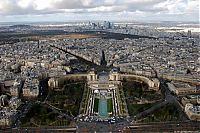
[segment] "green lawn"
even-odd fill
[[[54,106],[60,109],[62,109],[62,111],[68,113],[70,115],[77,116],[79,112],[80,105],[82,98],[84,88],[85,84],[84,82],[76,81],[66,81],[67,84],[65,86],[63,91],[53,91],[49,97],[48,101]]]
[[[149,108],[153,106],[155,104],[135,104],[127,103],[129,115],[132,116],[136,115],[136,114],[144,111]]]
[[[107,100],[107,106],[109,114],[111,112],[113,112],[113,107],[112,98],[108,99]]]
[[[126,97],[130,97],[131,96],[139,98],[141,97],[145,89],[146,91],[148,88],[148,86],[142,84],[137,82],[131,81],[126,81],[124,82],[123,83],[123,89]]]
[[[140,83],[132,81],[124,81],[123,83],[123,87],[124,93],[126,97],[142,98],[143,98],[150,101],[151,100],[160,100],[162,97],[163,96],[159,93],[153,90],[149,90],[147,85],[143,83]]]
[[[130,116],[133,116],[153,106],[156,103],[148,104],[134,104],[136,103],[141,99],[143,99],[149,101],[157,101],[161,99],[162,99],[162,95],[159,93],[153,90],[149,90],[147,85],[145,83],[141,83],[132,81],[124,81],[123,84],[123,88],[126,99],[127,97],[126,101],[128,110]]]
[[[154,122],[169,121],[181,121],[181,119],[179,115],[179,112],[178,112],[176,107],[173,105],[171,105],[169,104],[155,112],[149,116],[144,119],[143,122]]]
[[[95,98],[94,101],[94,112],[98,112],[99,99]]]
[[[33,126],[51,126],[52,124],[53,123],[59,120],[61,120],[58,116],[60,115],[56,113],[55,113],[50,109],[39,104],[35,104],[28,112],[24,118],[22,119],[21,120],[21,125],[22,127]]]

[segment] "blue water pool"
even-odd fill
[[[100,116],[103,117],[108,117],[107,104],[107,100],[105,99],[99,99],[99,104],[98,111]]]

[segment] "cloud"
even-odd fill
[[[148,16],[151,17],[154,15],[173,15],[182,14],[189,15],[196,14],[196,16],[199,12],[199,0],[0,0],[0,15],[3,16],[7,16],[12,15],[10,16],[23,15],[40,15],[55,14],[59,13],[68,14],[72,13],[75,14],[84,14],[107,13],[112,13],[113,15],[126,12],[127,14],[132,15],[139,13],[137,12],[142,12],[142,14],[150,15]]]

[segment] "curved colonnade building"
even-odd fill
[[[84,105],[82,102],[80,109],[80,113],[79,117],[87,118],[88,119],[89,118],[93,120],[99,120],[106,121],[111,118],[115,117],[120,118],[125,118],[129,116],[128,113],[126,102],[122,86],[122,82],[124,79],[132,81],[132,80],[135,81],[147,84],[149,89],[158,90],[159,90],[159,87],[160,83],[158,79],[152,79],[142,76],[135,75],[131,74],[122,74],[117,71],[114,70],[110,72],[103,72],[97,73],[94,71],[90,71],[89,73],[85,74],[70,74],[64,77],[67,79],[86,80],[87,78],[87,88],[86,86],[87,91],[83,91],[87,93],[83,98],[85,102]],[[50,88],[58,88],[59,84],[59,79],[57,78],[51,78],[48,83]]]

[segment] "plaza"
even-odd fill
[[[107,121],[112,118],[117,117],[126,117],[128,116],[128,112],[126,104],[122,99],[123,97],[120,95],[119,88],[121,85],[121,83],[118,72],[114,71],[108,72],[104,72],[96,73],[93,71],[92,71],[88,74],[87,78],[88,86],[88,99],[86,109],[83,115],[84,116],[88,117],[86,118],[91,118],[97,121],[99,120],[102,121]]]

